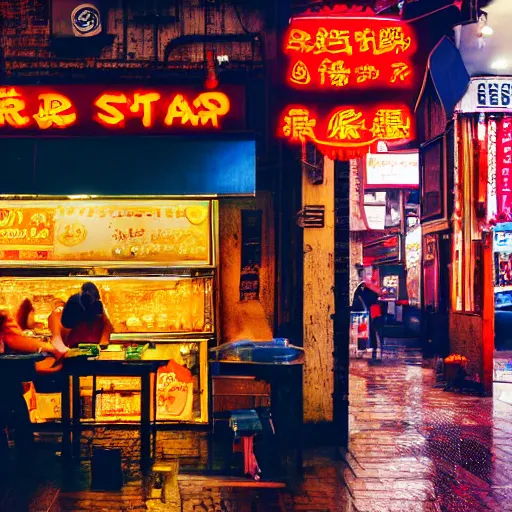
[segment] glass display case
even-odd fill
[[[0,283],[0,309],[9,311],[18,319],[23,304],[30,304],[33,320],[24,333],[29,336],[50,338],[48,317],[86,282],[93,282],[98,289],[107,315],[113,327],[109,347],[100,351],[98,360],[121,360],[130,358],[135,345],[142,349],[138,353],[142,360],[158,361],[160,367],[151,382],[152,394],[151,417],[158,422],[204,423],[208,421],[208,342],[215,337],[214,292],[217,258],[218,206],[216,201],[184,199],[160,200],[89,198],[5,198],[0,203],[0,263],[4,268]],[[135,377],[80,377],[81,421],[103,423],[140,421],[141,381]],[[26,395],[32,420],[38,422],[60,420],[60,394],[37,392],[32,385]]]

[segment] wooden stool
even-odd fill
[[[169,460],[165,460],[155,463],[152,470],[154,474],[157,473],[161,475],[163,484],[161,499],[162,502],[170,506],[170,510],[181,510],[181,499],[178,482],[179,466],[179,459],[171,459]]]

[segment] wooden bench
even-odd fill
[[[152,471],[154,476],[155,477],[159,475],[162,480],[162,484],[161,501],[170,507],[170,510],[181,510],[181,501],[178,483],[179,465],[179,459],[170,459],[157,462],[153,465]],[[154,477],[153,479],[153,484],[155,481]]]

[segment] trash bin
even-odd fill
[[[121,489],[123,485],[123,479],[121,459],[121,449],[106,448],[100,447],[93,447],[93,452],[91,466],[91,486],[92,490],[100,490],[117,491]]]

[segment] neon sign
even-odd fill
[[[410,139],[413,135],[413,119],[409,108],[404,106],[380,106],[371,108],[358,106],[341,106],[334,109],[326,116],[321,117],[309,108],[301,105],[287,107],[282,116],[278,134],[293,143],[314,142],[325,155],[334,158],[340,157],[351,158],[358,156],[368,151],[368,147],[377,140],[392,141]]]
[[[0,88],[0,133],[11,130],[50,133],[61,133],[71,131],[82,131],[87,128],[95,129],[119,130],[123,132],[171,132],[197,130],[218,130],[225,127],[243,128],[244,106],[239,97],[219,90],[202,92],[193,90],[177,91],[166,88],[133,90],[121,89],[106,90],[97,86],[69,86],[56,89],[48,87],[30,86],[8,86]]]
[[[285,53],[290,57],[286,76],[290,86],[300,89],[355,89],[364,87],[385,88],[403,88],[412,86],[413,70],[411,59],[417,48],[414,31],[411,27],[397,18],[384,18],[346,15],[344,16],[305,16],[292,19],[285,40]]]

